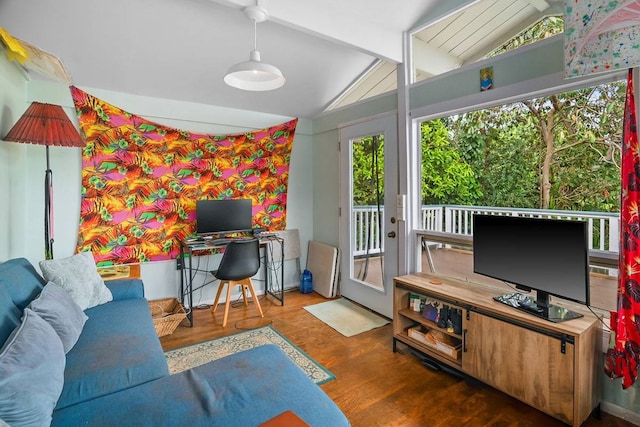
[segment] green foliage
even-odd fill
[[[384,205],[384,138],[381,134],[375,136],[365,137],[353,142],[352,146],[353,200],[354,205]]]
[[[537,208],[537,176],[535,169],[527,166],[537,164],[538,158],[536,151],[530,151],[532,126],[526,123],[520,123],[517,119],[520,111],[498,108],[477,111],[449,118],[450,125],[454,131],[452,144],[473,169],[481,190],[482,197],[477,201],[477,205],[490,206],[504,206],[524,208]]]
[[[525,30],[498,48],[488,54],[487,57],[493,57],[504,53],[544,39],[563,32],[564,28],[564,21],[562,17],[556,16],[549,16],[536,23],[536,24]]]
[[[471,167],[451,145],[447,129],[442,120],[435,120],[421,124],[421,143],[422,165],[421,177],[422,181],[422,192],[421,196],[423,204],[442,204],[446,203],[457,204],[474,204],[482,194]]]
[[[625,82],[614,82],[591,88],[550,96],[427,122],[424,130],[444,122],[448,132],[439,132],[440,136],[446,135],[462,160],[471,167],[479,188],[474,205],[487,206],[592,211],[618,211],[620,196],[619,163],[625,88]],[[459,198],[452,196],[436,203],[461,204]],[[423,165],[423,175],[427,166]],[[545,184],[549,190],[544,192]]]

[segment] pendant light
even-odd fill
[[[257,49],[257,23],[263,22],[267,20],[269,15],[264,7],[256,5],[245,8],[244,12],[248,19],[252,21],[254,26],[254,48],[250,53],[250,59],[246,61],[231,66],[224,78],[225,84],[239,89],[251,91],[264,91],[276,89],[284,85],[285,79],[281,71],[276,66],[261,62],[260,52]]]

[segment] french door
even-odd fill
[[[398,198],[397,167],[398,162],[396,114],[389,114],[340,128],[341,189],[340,216],[341,289],[343,296],[390,318],[393,310],[392,278],[397,275],[398,263],[397,217],[396,212]]]

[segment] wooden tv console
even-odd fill
[[[394,278],[393,350],[396,351],[397,342],[401,342],[426,355],[435,361],[479,380],[570,425],[580,426],[600,404],[600,379],[602,368],[600,347],[602,330],[596,317],[589,313],[583,313],[584,317],[559,323],[554,323],[493,300],[494,296],[506,293],[496,289],[433,274],[418,273]],[[460,310],[462,314],[462,328],[459,334],[445,328],[439,328],[436,322],[427,319],[410,307],[410,295],[417,295],[432,302]],[[427,340],[420,335],[431,331]]]

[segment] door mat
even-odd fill
[[[334,375],[292,343],[271,326],[267,326],[250,330],[165,352],[170,373],[178,373],[214,360],[252,348],[268,344],[275,344],[313,381],[318,385],[335,379]]]
[[[385,325],[391,322],[388,320],[378,315],[343,298],[335,300],[303,307],[304,309],[345,336],[350,337]]]

